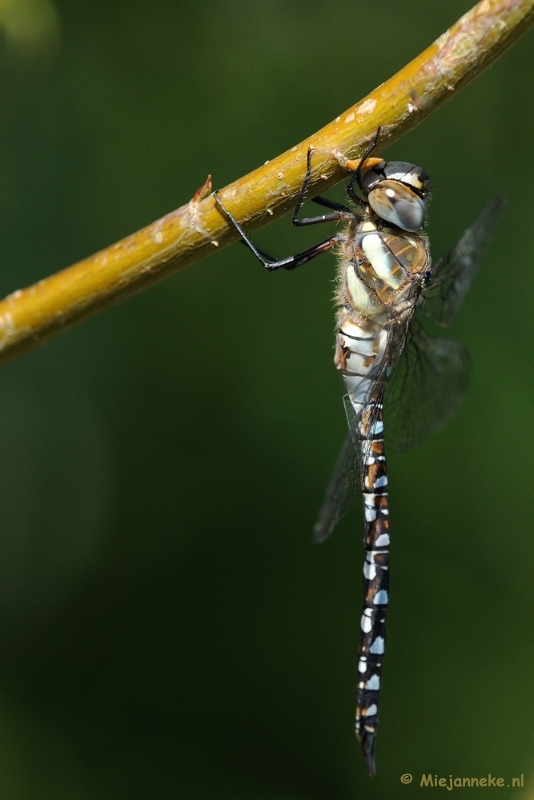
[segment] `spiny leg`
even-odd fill
[[[354,213],[349,207],[325,197],[319,195],[313,198],[311,198],[311,202],[313,202],[331,209],[334,209],[339,211],[343,211],[352,217],[356,216]]]
[[[347,194],[354,203],[360,206],[364,206],[366,205],[365,201],[360,198],[355,194],[354,187],[354,183],[356,182],[363,193],[362,178],[362,172],[365,168],[365,163],[377,145],[381,129],[380,125],[371,144],[364,154],[350,180],[346,187]]]
[[[263,267],[270,271],[274,271],[281,268],[288,270],[294,269],[306,263],[322,253],[332,248],[339,242],[343,240],[343,234],[337,234],[311,247],[292,256],[278,260],[270,260],[266,253],[257,248],[241,226],[219,199],[216,192],[214,192],[214,198],[217,206],[231,222],[240,234],[243,242],[251,250]]]
[[[307,152],[307,166],[305,176],[298,196],[296,205],[293,213],[292,222],[293,226],[304,226],[318,224],[326,222],[354,219],[355,215],[351,209],[341,204],[319,196],[312,198],[312,201],[334,210],[335,213],[301,219],[297,218],[304,201],[306,190],[311,179],[311,157],[314,150],[311,146]]]
[[[249,248],[264,267],[270,271],[282,268],[290,270],[302,265],[320,254],[333,247],[344,239],[343,234],[337,234],[293,256],[278,260],[270,257],[267,253],[256,246],[232,214],[221,202],[215,190],[214,197],[216,205],[231,222],[240,234],[243,242]],[[296,203],[292,218],[292,224],[297,227],[328,222],[353,219],[355,215],[350,209],[341,204],[322,197],[313,198],[315,202],[333,210],[334,213],[322,215],[310,218],[299,219],[298,215],[303,204],[306,190],[311,177],[311,155],[314,149],[310,147],[307,156],[307,169]]]

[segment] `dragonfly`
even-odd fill
[[[324,542],[359,495],[364,497],[364,586],[358,666],[355,731],[370,775],[376,775],[375,751],[382,672],[386,638],[386,615],[388,603],[390,535],[386,446],[404,453],[426,436],[439,430],[460,405],[468,388],[470,360],[466,347],[458,341],[428,334],[420,319],[424,317],[444,328],[453,321],[478,270],[482,254],[497,225],[504,200],[503,194],[494,197],[451,249],[432,266],[428,236],[424,233],[430,197],[429,177],[423,168],[411,163],[370,158],[381,134],[379,127],[370,146],[355,167],[346,187],[350,207],[318,195],[311,200],[328,209],[329,213],[303,218],[299,216],[312,175],[311,163],[313,148],[308,151],[306,172],[292,218],[295,227],[330,222],[344,222],[344,228],[318,244],[278,261],[257,247],[214,192],[217,207],[239,232],[242,240],[267,270],[295,269],[335,246],[338,252],[336,304],[338,308],[336,343],[334,363],[342,376],[346,391],[344,402],[349,429],[333,471],[314,530],[316,542]]]

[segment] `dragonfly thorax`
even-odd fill
[[[345,308],[355,315],[358,321],[371,320],[381,326],[400,320],[399,315],[403,314],[407,301],[412,308],[419,294],[421,283],[429,268],[430,260],[427,237],[423,234],[410,233],[376,225],[371,217],[362,217],[354,231],[347,231],[341,250],[337,299],[340,307]]]

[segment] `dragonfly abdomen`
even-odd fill
[[[385,649],[386,629],[386,613],[388,601],[389,549],[388,481],[383,434],[383,417],[381,403],[369,404],[360,426],[360,439],[362,454],[362,475],[365,518],[364,541],[365,551],[364,572],[364,596],[358,669],[356,716],[356,732],[370,773],[374,776],[374,745],[378,721],[378,710],[382,671],[382,660]],[[365,423],[365,415],[371,422]]]
[[[385,649],[386,613],[388,597],[389,534],[387,466],[384,445],[382,403],[370,400],[376,373],[382,363],[387,342],[387,331],[377,322],[366,321],[358,324],[348,308],[340,310],[335,364],[342,373],[351,408],[357,422],[358,449],[361,455],[361,478],[365,515],[364,542],[365,549],[364,576],[364,595],[358,670],[356,714],[356,731],[369,772],[375,775],[374,746],[378,723],[378,710],[382,670],[382,660]]]
[[[381,325],[367,321],[358,325],[349,309],[342,307],[338,319],[338,332],[336,344],[335,365],[342,372],[347,392],[354,407],[364,403],[369,394],[374,372],[382,360],[387,340],[387,333]]]

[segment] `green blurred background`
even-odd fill
[[[392,590],[376,781],[367,777],[352,729],[361,596],[362,520],[358,505],[325,546],[311,545],[312,525],[345,430],[340,381],[333,366],[332,254],[293,273],[266,274],[243,247],[231,247],[0,369],[0,794],[1,800],[137,800],[407,798],[419,793],[420,774],[524,776],[525,789],[501,789],[499,797],[534,798],[534,491],[534,385],[533,381],[534,295],[532,33],[487,72],[386,154],[426,166],[434,188],[430,228],[435,256],[448,249],[496,190],[509,194],[505,218],[451,334],[469,343],[474,367],[469,398],[447,428],[406,456],[391,455]],[[471,6],[469,0],[430,3],[426,0],[306,0],[91,1],[7,0],[0,5],[0,296],[16,290],[95,252],[188,201],[210,171],[218,188],[290,147],[335,117],[415,56]],[[267,250],[287,255],[317,240],[317,231],[294,231],[286,218],[257,236]],[[413,785],[401,786],[400,775],[413,773]]]

